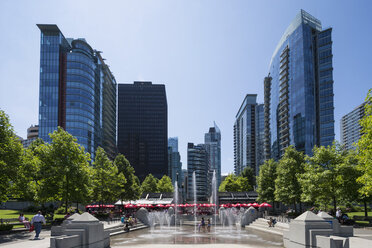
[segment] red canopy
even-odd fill
[[[125,208],[135,208],[136,206],[132,204],[127,204],[126,203]]]
[[[261,207],[271,207],[273,206],[265,202],[263,203],[262,203],[258,206]]]
[[[253,207],[257,207],[261,206],[257,203],[254,203],[250,205]]]
[[[155,206],[157,207],[161,207],[161,208],[166,206],[162,205],[164,204],[159,204]]]

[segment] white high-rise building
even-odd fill
[[[362,135],[361,132],[362,128],[359,123],[360,121],[364,116],[365,110],[364,105],[365,107],[365,103],[362,103],[362,104],[358,106],[352,111],[341,118],[340,126],[341,126],[340,130],[341,142],[345,147],[347,149],[355,149],[354,143],[358,142],[358,141]]]

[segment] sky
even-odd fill
[[[151,81],[156,84],[165,84],[168,104],[168,137],[178,137],[183,168],[187,168],[187,142],[203,143],[205,134],[215,121],[222,132],[222,173],[226,174],[233,171],[233,126],[236,114],[246,94],[258,94],[258,102],[263,103],[263,79],[268,73],[271,56],[284,31],[299,11],[303,9],[322,21],[323,28],[333,27],[335,126],[336,140],[340,137],[340,118],[363,102],[369,88],[372,88],[371,72],[372,42],[372,1],[322,1],[316,0],[270,1],[228,0],[222,1],[192,0],[144,1],[140,0],[126,1],[79,1],[75,0],[53,1],[30,1],[0,0],[0,46],[2,50],[0,54],[0,108],[7,113],[17,135],[26,138],[27,127],[38,123],[39,76],[40,54],[40,31],[35,24],[57,24],[66,38],[85,38],[94,49],[101,51],[118,83],[129,83],[142,80]]]

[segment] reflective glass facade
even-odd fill
[[[217,186],[218,188],[221,182],[221,132],[216,123],[214,123],[214,127],[209,128],[209,132],[205,133],[205,137],[204,141],[206,149],[208,154],[210,165],[211,174],[213,175],[213,171],[217,172],[216,173]]]
[[[290,145],[294,145],[297,150],[303,151],[307,154],[311,154],[314,145],[323,146],[331,145],[334,139],[334,121],[332,63],[332,46],[331,33],[332,29],[322,30],[320,21],[302,10],[287,29],[274,52],[271,62],[269,75],[265,80],[265,107],[268,106],[268,111],[265,115],[265,154],[277,160],[284,154],[284,149]]]
[[[187,158],[187,190],[188,196],[187,194],[187,199],[192,200],[194,199],[193,182],[193,173],[195,170],[196,184],[196,194],[197,200],[206,200],[210,195],[210,177],[209,173],[210,167],[208,155],[204,144],[195,145],[192,143],[188,143]]]
[[[256,172],[256,120],[257,94],[247,94],[236,116],[236,120],[234,126],[234,172],[237,176],[243,171],[245,167],[249,166]]]
[[[144,180],[149,173],[160,179],[164,175],[168,175],[168,148],[167,103],[165,85],[157,84],[152,84],[152,82],[135,82],[132,84],[118,84],[118,151],[126,157],[134,168],[136,174],[140,180]]]
[[[178,137],[173,137],[168,139],[168,175],[171,179],[172,181],[172,185],[174,185],[175,181],[178,180],[178,185],[181,186],[182,184],[182,166],[180,153],[178,151]]]
[[[256,107],[256,111],[255,126],[256,124],[255,132],[256,138],[255,138],[256,158],[256,176],[258,176],[260,167],[264,162],[265,161],[264,146],[265,133],[264,130],[264,104],[258,104]]]
[[[108,69],[99,53],[91,48],[89,44],[83,39],[65,39],[63,35],[56,25],[38,25],[41,31],[40,88],[39,127],[39,137],[50,143],[49,133],[51,133],[60,126],[77,138],[78,143],[84,147],[86,151],[90,153],[93,159],[96,148],[99,146],[103,147],[112,159],[116,152],[116,83],[114,78]],[[106,130],[111,136],[104,135]],[[106,119],[103,114],[106,111]]]

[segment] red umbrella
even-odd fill
[[[166,204],[165,207],[168,208],[172,206],[170,204]]]
[[[162,207],[160,208],[166,207],[162,204],[158,204],[158,205],[155,206],[158,207]]]
[[[235,207],[241,207],[243,205],[241,203],[237,203],[236,205],[235,203]]]
[[[259,204],[258,203],[254,203],[250,205],[253,207],[259,207]]]
[[[265,203],[263,203],[258,206],[263,207],[271,207],[273,206],[269,204],[264,202]]]

